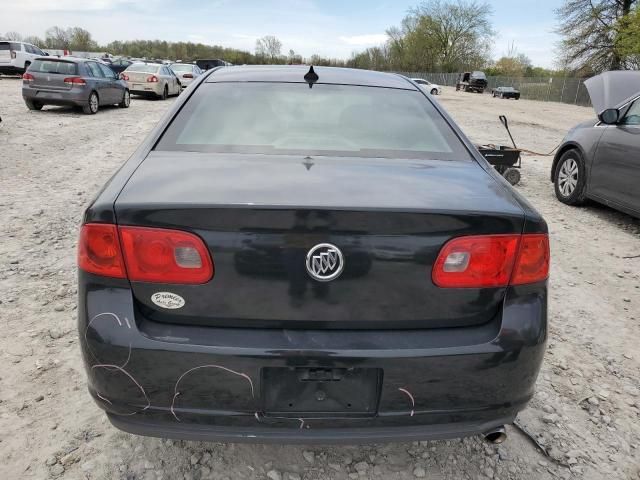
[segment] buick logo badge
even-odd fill
[[[315,246],[307,253],[306,260],[306,268],[311,277],[322,282],[327,282],[335,279],[340,276],[344,268],[344,261],[342,253],[335,245],[324,243]]]

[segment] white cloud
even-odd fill
[[[386,34],[364,34],[366,35],[344,36],[340,36],[339,39],[343,42],[351,46],[365,47],[370,46],[375,46],[384,43],[388,38]]]

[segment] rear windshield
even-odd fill
[[[193,65],[185,64],[173,64],[175,65],[171,65],[171,69],[175,71],[181,71],[181,72],[185,71],[189,71],[189,72],[193,70]]]
[[[155,73],[158,71],[159,67],[158,65],[153,65],[141,63],[134,63],[127,68],[126,71],[134,72],[149,73]]]
[[[73,75],[77,75],[77,65],[71,62],[60,60],[50,59],[45,60],[35,59],[28,70],[31,72],[55,74]]]
[[[20,45],[21,44],[10,42],[0,42],[0,51],[7,50],[12,50],[19,51],[21,50]]]
[[[311,88],[305,83],[230,82],[202,84],[183,107],[157,145],[156,150],[185,151],[349,156],[422,158],[447,160],[470,159],[470,155],[443,117],[422,93],[418,91],[359,86],[316,84]]]

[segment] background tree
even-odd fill
[[[620,34],[618,26],[636,8],[637,0],[565,0],[564,5],[555,11],[560,23],[558,33],[563,36],[560,46],[559,64],[580,74],[590,74],[610,70],[629,68],[628,55],[625,50],[619,48]]]
[[[277,59],[281,56],[282,42],[276,37],[271,35],[267,35],[257,40],[255,50],[256,56],[264,59],[272,63],[276,63]]]
[[[619,56],[625,60],[630,68],[636,69],[640,69],[640,8],[636,6],[636,9],[620,21],[617,27],[617,48]]]
[[[7,32],[3,35],[0,35],[0,38],[7,40],[14,41],[22,41],[23,39],[22,35],[20,33],[13,31],[9,31],[11,32]]]
[[[48,48],[53,49],[70,50],[71,40],[71,33],[69,29],[65,29],[57,26],[55,26],[46,30],[45,35],[45,42]]]

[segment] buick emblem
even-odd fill
[[[306,268],[311,277],[322,282],[327,282],[336,279],[342,273],[344,266],[344,261],[342,253],[334,244],[323,243],[315,246],[307,253],[306,260]]]

